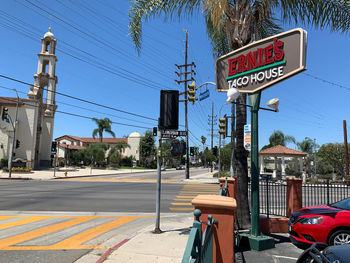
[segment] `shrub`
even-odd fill
[[[0,168],[7,167],[8,165],[8,159],[2,158],[0,161]]]
[[[12,170],[12,172],[17,173],[30,173],[32,169],[29,167],[13,167]],[[7,172],[9,171],[7,167],[6,169],[2,169]]]

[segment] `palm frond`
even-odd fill
[[[165,15],[165,19],[169,18],[170,20],[175,14],[179,19],[183,14],[192,15],[195,9],[199,9],[202,0],[134,0],[132,5],[129,11],[129,30],[134,44],[139,54],[141,49],[142,35],[142,22],[163,14]]]
[[[281,0],[282,18],[285,21],[290,22],[292,21],[297,24],[311,25],[316,28],[320,28],[322,29],[328,27],[332,31],[336,31],[344,33],[350,29],[350,0],[305,0],[301,1],[295,0]]]

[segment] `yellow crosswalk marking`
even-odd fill
[[[172,200],[174,201],[169,208],[169,210],[174,211],[185,211],[192,210],[194,209],[191,203],[192,200],[197,196],[201,194],[217,195],[219,191],[219,185],[215,184],[216,185],[202,184],[195,185],[191,184],[187,184],[183,186],[183,187],[179,192],[179,194]]]
[[[16,226],[23,225],[40,221],[46,219],[50,218],[50,216],[34,216],[32,217],[31,217],[16,221],[7,223],[0,224],[0,230],[5,229]]]
[[[83,244],[111,230],[140,218],[151,218],[151,216],[71,216],[24,216],[0,216],[0,220],[3,219],[19,218],[19,220],[12,222],[0,224],[0,230],[7,229],[12,227],[36,222],[47,219],[56,218],[67,218],[67,221],[54,224],[23,233],[4,238],[0,239],[0,250],[61,250],[66,249],[70,250],[79,249],[106,249],[105,246],[97,244]],[[50,233],[54,235],[56,231],[60,231],[64,230],[69,231],[69,228],[80,224],[85,223],[98,218],[114,218],[113,221],[96,226],[93,226],[84,231],[51,245],[19,245],[21,243],[45,236],[46,236],[49,241]]]
[[[58,243],[52,246],[53,249],[63,249],[67,247],[69,247],[72,249],[80,249],[89,248],[92,246],[90,245],[80,245],[87,241],[100,235],[105,232],[122,225],[130,222],[133,221],[139,217],[133,216],[127,216],[129,217],[124,216],[116,220],[90,229],[65,240]],[[102,246],[97,246],[100,247]]]
[[[189,203],[171,203],[171,205],[180,206],[189,206],[193,204]]]
[[[88,216],[84,217],[81,217],[70,220],[53,225],[38,229],[18,235],[2,239],[0,239],[0,248],[1,250],[5,250],[10,249],[10,246],[29,240],[33,239],[37,237],[51,233],[72,226],[94,219],[97,216]]]

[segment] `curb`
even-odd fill
[[[137,232],[136,232],[129,237],[123,240],[111,248],[110,248],[103,254],[101,256],[96,262],[97,263],[101,263],[114,251],[129,241],[139,233]]]
[[[121,173],[115,172],[117,173],[109,174],[102,174],[88,175],[84,175],[78,176],[80,175],[73,176],[55,177],[50,178],[50,179],[55,180],[65,179],[70,178],[91,177],[96,177],[107,176],[114,175],[127,174],[129,173]],[[142,173],[146,171],[144,171],[134,171],[131,173]]]

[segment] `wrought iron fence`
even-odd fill
[[[269,218],[270,215],[281,216],[286,216],[286,183],[282,182],[273,182],[267,177],[259,181],[259,194],[260,214],[265,214]],[[249,205],[251,205],[250,199],[251,193],[251,186],[250,182],[248,186],[249,196]]]
[[[304,207],[307,206],[329,204],[339,201],[345,198],[349,197],[349,186],[345,183],[340,182],[334,183],[329,180],[327,180],[324,182],[309,184],[303,184],[302,188],[303,192],[303,198],[302,203]]]
[[[302,205],[303,207],[315,205],[330,204],[341,200],[350,196],[349,186],[345,183],[331,183],[329,179],[328,181],[311,184],[310,183],[302,184]],[[286,216],[287,205],[286,202],[287,186],[286,182],[272,182],[268,176],[259,181],[259,194],[260,214],[265,214],[269,218],[270,215],[281,216]],[[249,205],[251,205],[250,199],[251,195],[251,185],[249,182],[248,186],[249,196]]]

